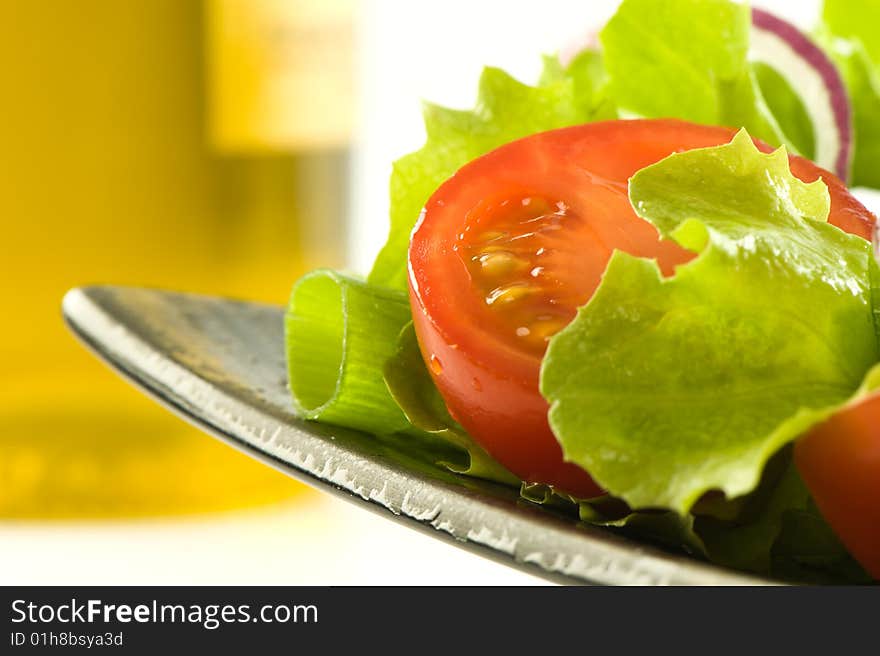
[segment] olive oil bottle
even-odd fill
[[[76,344],[60,320],[60,300],[69,287],[93,283],[144,285],[284,303],[294,278],[316,263],[339,266],[343,257],[351,80],[351,4],[295,1],[216,0],[8,0],[0,4],[0,338],[0,517],[128,516],[201,512],[280,500],[300,493],[299,485],[187,426],[125,384]],[[328,42],[336,44],[331,58],[325,53]]]

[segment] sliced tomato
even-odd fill
[[[627,181],[638,170],[676,152],[728,143],[736,130],[696,125],[674,120],[622,120],[590,124],[537,134],[504,146],[464,166],[432,195],[413,234],[409,254],[411,300],[417,333],[425,360],[452,414],[490,454],[523,480],[548,484],[581,498],[601,492],[585,471],[565,460],[547,422],[548,406],[538,391],[539,366],[549,338],[572,320],[578,307],[587,302],[598,284],[611,254],[616,248],[638,256],[656,258],[663,273],[672,274],[674,267],[694,256],[668,240],[661,242],[655,228],[635,215],[627,196]],[[864,237],[870,236],[872,218],[836,177],[802,158],[791,157],[792,172],[807,182],[823,177],[831,194],[831,222]]]
[[[795,458],[796,464],[821,513],[850,552],[874,578],[880,580],[880,396],[874,396],[861,403],[837,414],[802,438],[795,444]]]

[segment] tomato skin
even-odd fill
[[[873,578],[880,580],[880,395],[876,395],[835,415],[800,439],[795,446],[795,462],[821,513],[850,552]]]
[[[542,292],[559,296],[559,316],[569,322],[577,308],[589,300],[614,249],[656,259],[666,275],[694,256],[671,242],[660,241],[654,227],[636,216],[627,198],[627,182],[634,173],[674,152],[729,143],[737,130],[662,119],[600,122],[533,135],[502,147],[467,164],[432,195],[414,231],[409,252],[409,281],[414,323],[425,361],[452,415],[496,459],[525,481],[549,484],[582,499],[602,492],[582,468],[564,461],[562,452],[547,422],[548,407],[538,388],[541,358],[546,344],[526,348],[510,335],[516,324],[499,317],[464,251],[482,246],[464,232],[483,220],[482,228],[530,224],[506,219],[499,203],[482,210],[485,199],[514,199],[512,206],[535,197],[572,208],[568,242],[556,241],[550,259],[552,275],[540,275]],[[831,223],[869,239],[873,218],[836,177],[800,157],[790,157],[793,174],[809,183],[822,176],[831,194]],[[543,253],[541,236],[534,236],[530,253]],[[755,142],[766,153],[772,149]],[[536,258],[527,265],[545,262]]]
[[[451,413],[487,451],[524,481],[551,484],[580,498],[591,498],[603,492],[579,466],[563,461],[562,451],[549,426],[547,418],[548,404],[537,391],[537,370],[531,378],[520,378],[516,372],[475,359],[470,351],[449,339],[439,326],[426,313],[414,311],[414,321],[423,355]],[[415,309],[418,303],[416,294],[411,291],[411,301]]]

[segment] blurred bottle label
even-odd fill
[[[209,137],[212,145],[221,152],[234,153],[332,148],[347,144],[350,138],[353,113],[353,24],[354,0],[206,0]]]

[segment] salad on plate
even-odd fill
[[[415,441],[455,472],[518,487],[527,502],[577,509],[580,519],[736,569],[796,582],[871,583],[880,579],[880,273],[871,241],[876,220],[846,186],[880,187],[880,8],[880,2],[825,0],[819,26],[808,35],[774,15],[728,0],[625,0],[594,41],[569,58],[547,57],[539,83],[529,86],[494,68],[485,69],[472,112],[425,105],[426,144],[393,164],[390,235],[367,279],[326,269],[311,272],[295,283],[285,320],[290,387],[296,412],[306,418]]]

